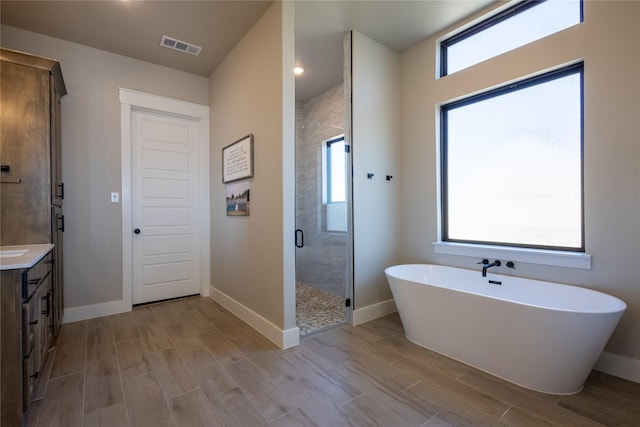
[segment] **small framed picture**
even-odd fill
[[[223,148],[222,151],[223,183],[228,183],[247,178],[253,177],[254,170],[253,163],[253,134],[250,134]]]
[[[226,186],[226,216],[250,216],[250,184],[248,180],[244,182],[234,183]]]

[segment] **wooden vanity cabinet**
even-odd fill
[[[62,209],[64,196],[61,167],[61,111],[60,98],[67,93],[59,62],[54,60],[7,49],[0,49],[1,106],[0,111],[0,161],[2,168],[0,175],[0,246],[48,243],[54,243],[54,271],[52,277],[52,314],[53,333],[56,337],[62,322],[63,304],[63,269],[62,256],[64,221]]]
[[[52,255],[51,253],[36,265],[23,273],[21,278],[23,299],[22,304],[23,315],[22,324],[22,343],[23,365],[22,385],[23,397],[23,410],[27,412],[35,394],[45,361],[54,342],[51,305],[52,275]]]
[[[39,378],[41,368],[60,330],[64,308],[62,256],[64,221],[63,205],[64,191],[61,169],[61,109],[60,98],[67,93],[59,62],[50,59],[1,48],[0,56],[0,246],[45,244],[52,243],[56,246],[39,265],[51,270],[34,292],[27,297],[21,294],[22,272],[15,270],[3,270],[0,282],[2,302],[1,323],[1,397],[0,402],[1,426],[21,426],[23,410],[27,410]]]
[[[43,368],[49,352],[54,343],[52,307],[52,287],[53,255],[51,251],[31,268],[7,270],[1,271],[0,282],[0,372],[2,379],[0,385],[0,425],[15,426],[23,425],[41,378]]]

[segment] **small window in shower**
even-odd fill
[[[346,209],[346,148],[344,136],[342,135],[328,140],[323,143],[323,189],[322,193],[323,197],[323,207],[326,231],[347,232]]]

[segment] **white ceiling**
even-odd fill
[[[43,34],[203,76],[210,74],[270,5],[271,1],[249,1],[245,0],[165,1],[116,0],[102,1],[1,1],[0,6],[0,23]],[[444,28],[490,4],[494,0],[393,0],[323,1],[305,0],[296,2],[295,13],[296,61],[305,68],[305,75],[296,78],[296,99],[304,101],[339,83],[342,78],[342,37],[346,31],[355,30],[398,52],[402,52]],[[202,53],[198,57],[161,47],[160,42],[162,34],[203,47]]]
[[[342,79],[343,48],[342,43],[343,36],[346,31],[355,30],[384,45],[398,52],[403,52],[445,28],[495,2],[494,0],[359,0],[357,1],[300,1],[296,3],[295,22],[296,62],[305,68],[305,74],[296,79],[296,100],[306,100],[339,83]]]

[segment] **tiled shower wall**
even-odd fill
[[[345,279],[347,263],[347,235],[343,233],[329,232],[323,231],[322,176],[322,142],[334,137],[344,134],[344,94],[343,85],[341,84],[304,103],[296,102],[296,227],[304,230],[304,247],[296,249],[296,280],[318,289],[345,296]]]

